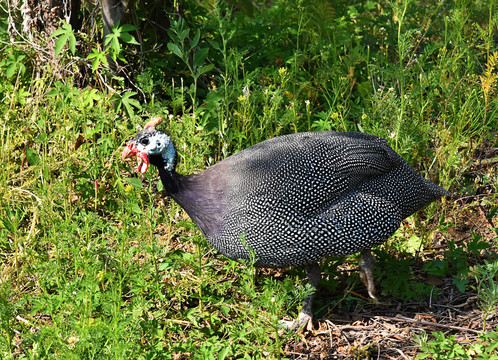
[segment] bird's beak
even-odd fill
[[[128,157],[136,156],[138,151],[137,147],[134,142],[130,141],[129,140],[126,144],[126,146],[124,149],[122,155],[121,153],[121,158],[123,161]]]
[[[130,142],[128,142],[122,153],[122,158],[123,162],[127,157],[132,157],[130,156],[136,155],[136,150],[134,151],[133,147],[132,147],[134,144]],[[136,149],[136,147],[134,148]]]
[[[138,165],[137,166],[137,170],[143,174],[147,172],[149,166],[149,162],[147,154],[143,151],[139,150],[135,143],[131,141],[127,143],[125,148],[122,153],[122,159],[123,161],[128,157],[136,156]]]

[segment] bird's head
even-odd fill
[[[168,135],[156,129],[156,127],[163,119],[159,117],[154,117],[145,125],[144,129],[139,132],[132,140],[128,141],[122,155],[123,160],[128,157],[136,156],[138,164],[137,166],[137,170],[142,173],[146,173],[150,163],[158,167],[162,166],[169,171],[174,171],[176,159],[176,154],[173,143]]]

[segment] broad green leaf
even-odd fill
[[[6,78],[10,78],[18,74],[20,70],[20,72],[22,76],[25,72],[26,68],[23,62],[23,59],[27,56],[20,54],[22,55],[18,55],[10,54],[6,60],[2,61],[2,65],[8,64],[8,65],[5,71]]]
[[[218,51],[221,51],[221,48],[217,41],[211,39],[207,39],[208,43],[210,44],[212,48]]]
[[[111,34],[107,34],[104,41],[104,45],[107,46],[108,46],[114,36],[114,33],[109,33]]]
[[[194,62],[195,66],[199,67],[200,66],[203,64],[208,54],[209,48],[205,47],[207,48],[202,48],[197,50],[194,56]]]
[[[58,57],[65,45],[68,43],[70,52],[74,55],[76,51],[76,38],[73,30],[70,24],[63,24],[61,29],[56,30],[50,37],[52,38],[58,36],[59,36],[55,42],[54,53],[54,58]]]
[[[85,90],[82,94],[83,101],[83,105],[86,107],[93,107],[94,103],[99,101],[103,98],[101,94],[99,93],[97,89],[92,89],[90,90]]]
[[[133,118],[134,114],[134,111],[132,106],[127,102],[123,102],[124,109],[126,114],[129,119]]]
[[[40,158],[37,152],[30,148],[29,147],[26,151],[26,157],[30,165],[36,165],[40,162]]]
[[[425,359],[433,355],[428,353],[427,353],[423,353],[416,356],[418,357],[416,358],[417,360],[421,359]]]
[[[65,45],[67,41],[68,37],[68,35],[64,34],[65,35],[61,35],[55,42],[54,54],[54,58],[57,58]]]
[[[138,178],[133,177],[131,178],[125,178],[124,181],[125,181],[131,185],[136,189],[139,190],[143,188],[143,186],[142,181]]]
[[[35,139],[35,143],[40,143],[44,144],[48,141],[47,140],[48,137],[46,133],[42,133],[38,135]]]
[[[225,347],[225,348],[221,350],[218,354],[217,360],[218,358],[218,360],[222,360],[226,359],[227,356],[230,349],[229,347]]]
[[[132,35],[126,32],[122,33],[121,32],[120,38],[122,41],[128,44],[139,45],[139,44]]]
[[[64,23],[66,24],[63,24],[61,29],[58,29],[53,32],[50,36],[50,38],[55,38],[53,37],[59,36],[63,34],[66,34],[73,31],[72,27],[70,24]]]
[[[60,34],[64,34],[66,31],[63,29],[58,29],[54,31],[50,36],[50,38],[53,38],[62,35]]]
[[[143,214],[143,212],[140,207],[139,207],[137,203],[133,203],[131,207],[131,208],[133,212],[134,213],[139,215]]]
[[[135,92],[126,92],[123,96],[123,101],[125,101],[129,103],[138,108],[141,108],[140,102],[138,100],[131,98],[138,93]]]
[[[131,24],[125,24],[121,26],[120,29],[123,32],[136,31],[137,29],[137,27]]]
[[[468,283],[468,278],[463,278],[453,277],[453,283],[461,293],[464,293],[466,289],[466,287]]]
[[[182,59],[183,59],[183,54],[179,47],[176,44],[172,43],[168,43],[167,45],[168,49],[174,53],[176,55]]]
[[[15,64],[12,64],[8,66],[5,72],[6,77],[9,78],[13,77],[16,74],[17,70],[17,66],[16,68]]]
[[[76,39],[73,33],[72,32],[69,36],[69,48],[73,56],[76,52]]]
[[[88,61],[93,59],[92,64],[92,71],[94,72],[97,70],[101,63],[108,65],[108,63],[107,58],[105,53],[97,50],[96,49],[92,49],[92,53],[87,56]]]
[[[121,51],[121,47],[119,43],[118,37],[113,37],[111,43],[111,47],[113,51],[117,54]]]
[[[121,102],[120,102],[124,108],[125,111],[128,117],[128,118],[132,118],[134,116],[134,112],[133,107],[138,108],[136,109],[141,109],[141,105],[139,101],[131,97],[137,94],[136,92],[127,92],[119,98]]]
[[[214,64],[209,64],[207,65],[202,67],[197,70],[197,77],[210,71],[214,68]]]
[[[110,51],[109,52],[114,61],[117,59],[121,51],[121,46],[119,42],[120,31],[119,28],[113,28],[113,29],[112,33],[108,34],[105,39],[104,44]]]
[[[190,29],[189,31],[189,29],[185,29],[183,30],[179,32],[178,31],[178,36],[181,42],[183,43],[186,38],[188,37]]]
[[[230,313],[230,308],[228,306],[222,305],[220,307],[220,311],[222,312],[224,316],[228,317]]]
[[[406,251],[414,255],[419,251],[422,245],[423,239],[420,237],[414,234],[409,238],[405,245]]]
[[[194,38],[191,44],[190,45],[190,50],[191,50],[196,47],[199,41],[200,37],[200,30],[198,29]]]

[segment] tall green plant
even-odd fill
[[[194,114],[196,109],[198,80],[200,76],[210,71],[214,68],[214,64],[206,64],[207,56],[208,58],[209,48],[200,46],[201,30],[198,28],[192,40],[189,38],[190,30],[182,17],[172,23],[168,33],[172,41],[168,43],[168,49],[174,54],[179,57],[188,68],[194,82],[190,92]]]

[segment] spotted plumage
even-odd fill
[[[220,253],[234,260],[248,260],[250,256],[249,247],[255,253],[257,266],[279,267],[302,266],[315,269],[313,264],[325,257],[358,253],[367,254],[369,249],[386,241],[398,228],[402,220],[427,204],[450,193],[420,176],[395,152],[390,148],[384,139],[362,133],[319,132],[294,134],[277,137],[257,144],[229,157],[198,174],[185,176],[175,173],[176,156],[170,138],[154,128],[160,120],[154,119],[128,144],[122,156],[135,155],[139,156],[139,170],[145,173],[143,163],[148,161],[158,167],[160,176],[166,190],[187,212],[209,241]],[[367,260],[364,267],[370,272],[371,261]],[[371,275],[367,273],[367,282],[373,287]]]

